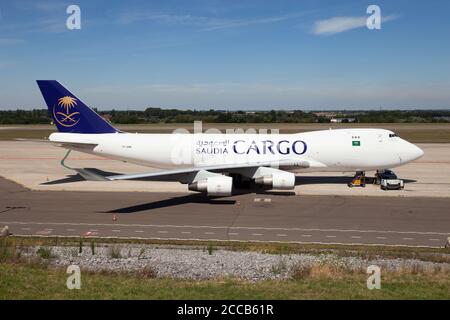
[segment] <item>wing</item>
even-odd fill
[[[153,172],[107,176],[106,179],[111,180],[135,180],[158,181],[178,181],[182,183],[188,183],[192,182],[199,172],[222,173],[228,172],[229,173],[239,173],[243,170],[256,169],[262,167],[276,167],[280,169],[303,168],[308,168],[310,165],[308,161],[292,161],[279,161],[265,162],[246,164],[219,165],[211,166],[192,167],[190,168],[178,169]]]

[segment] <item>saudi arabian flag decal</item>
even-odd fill
[[[353,140],[352,142],[352,146],[360,146],[361,145],[359,140]]]

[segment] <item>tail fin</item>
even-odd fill
[[[58,82],[54,80],[37,80],[37,82],[48,108],[49,113],[53,119],[58,131],[72,133],[88,133],[92,134],[101,133],[114,133],[119,131],[111,125],[94,111],[77,98]]]

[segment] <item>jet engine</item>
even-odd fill
[[[294,189],[295,185],[295,176],[293,173],[287,172],[276,172],[278,173],[273,173],[269,175],[265,175],[255,178],[255,183],[264,185],[274,188],[272,189],[290,190]]]
[[[204,179],[196,181],[188,185],[188,190],[195,191],[206,192],[208,196],[230,196],[232,193],[232,187],[233,181],[232,177],[224,176],[216,176],[208,177]]]

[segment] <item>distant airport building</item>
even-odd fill
[[[330,121],[332,123],[352,123],[356,122],[356,119],[354,118],[331,118]]]

